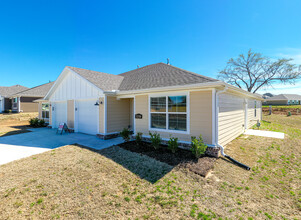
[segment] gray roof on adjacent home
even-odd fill
[[[66,67],[72,70],[99,88],[105,91],[119,90],[118,89],[124,77],[117,75],[110,74],[106,73],[100,72],[84,69],[73,67],[68,67],[70,66]]]
[[[4,86],[0,86],[0,95],[4,97],[9,97],[14,94],[28,89],[30,88],[19,85],[15,85],[13,86],[8,87]]]
[[[273,100],[301,100],[301,95],[295,94],[281,94],[274,96],[266,99],[266,101]]]
[[[48,82],[50,83],[43,84],[21,92],[13,94],[14,96],[29,97],[44,97],[48,92],[54,83],[55,82]]]

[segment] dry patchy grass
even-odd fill
[[[247,137],[242,136],[232,142],[227,146],[226,153],[251,166],[252,171],[246,171],[222,159],[218,160],[210,177],[206,179],[184,169],[170,166],[143,155],[127,151],[118,147],[112,147],[98,153],[73,145],[64,147],[0,166],[0,219],[49,219],[53,218],[74,219],[189,219],[300,219],[300,177],[300,124],[294,122],[300,118],[288,118],[282,115],[265,117],[265,121],[270,121],[265,129],[280,129],[287,133],[286,139],[282,140],[251,136]]]
[[[3,136],[5,136],[29,132],[27,129],[28,129],[29,122],[28,122],[30,118],[33,118],[38,116],[38,113],[12,113],[8,114],[2,113],[4,114],[0,114],[0,137]]]

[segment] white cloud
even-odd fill
[[[293,59],[292,63],[296,64],[301,65],[301,48],[284,48],[280,50],[278,50],[279,52],[275,54],[275,57],[280,58],[291,58]]]

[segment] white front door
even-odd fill
[[[66,123],[67,125],[67,102],[65,101],[63,102],[56,102],[52,103],[52,109],[53,107],[52,116],[53,124],[53,128],[58,128],[58,125],[61,123]]]
[[[76,103],[76,131],[78,132],[95,135],[98,133],[99,127],[99,106],[94,104],[98,101],[96,100],[77,100]]]

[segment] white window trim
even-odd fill
[[[165,132],[170,133],[189,134],[190,134],[190,96],[189,92],[173,92],[169,93],[164,93],[149,95],[148,98],[148,127],[149,131]],[[169,120],[168,115],[169,114],[168,109],[168,96],[186,96],[186,113],[181,112],[177,112],[174,114],[186,114],[186,131],[174,130],[172,130],[168,129],[168,124]],[[151,112],[151,98],[156,97],[163,97],[165,96],[166,98],[166,112]],[[151,125],[151,114],[153,113],[157,114],[156,113],[160,114],[161,113],[166,114],[166,129],[152,128]],[[171,115],[174,112],[170,112]]]
[[[44,120],[49,120],[50,118],[50,107],[51,109],[50,103],[46,102],[48,103],[42,103],[41,108],[41,118]],[[43,115],[43,111],[42,107],[43,109],[43,104],[48,104],[49,106],[48,115],[49,117],[48,118],[44,118]],[[44,112],[46,112],[45,110]]]

